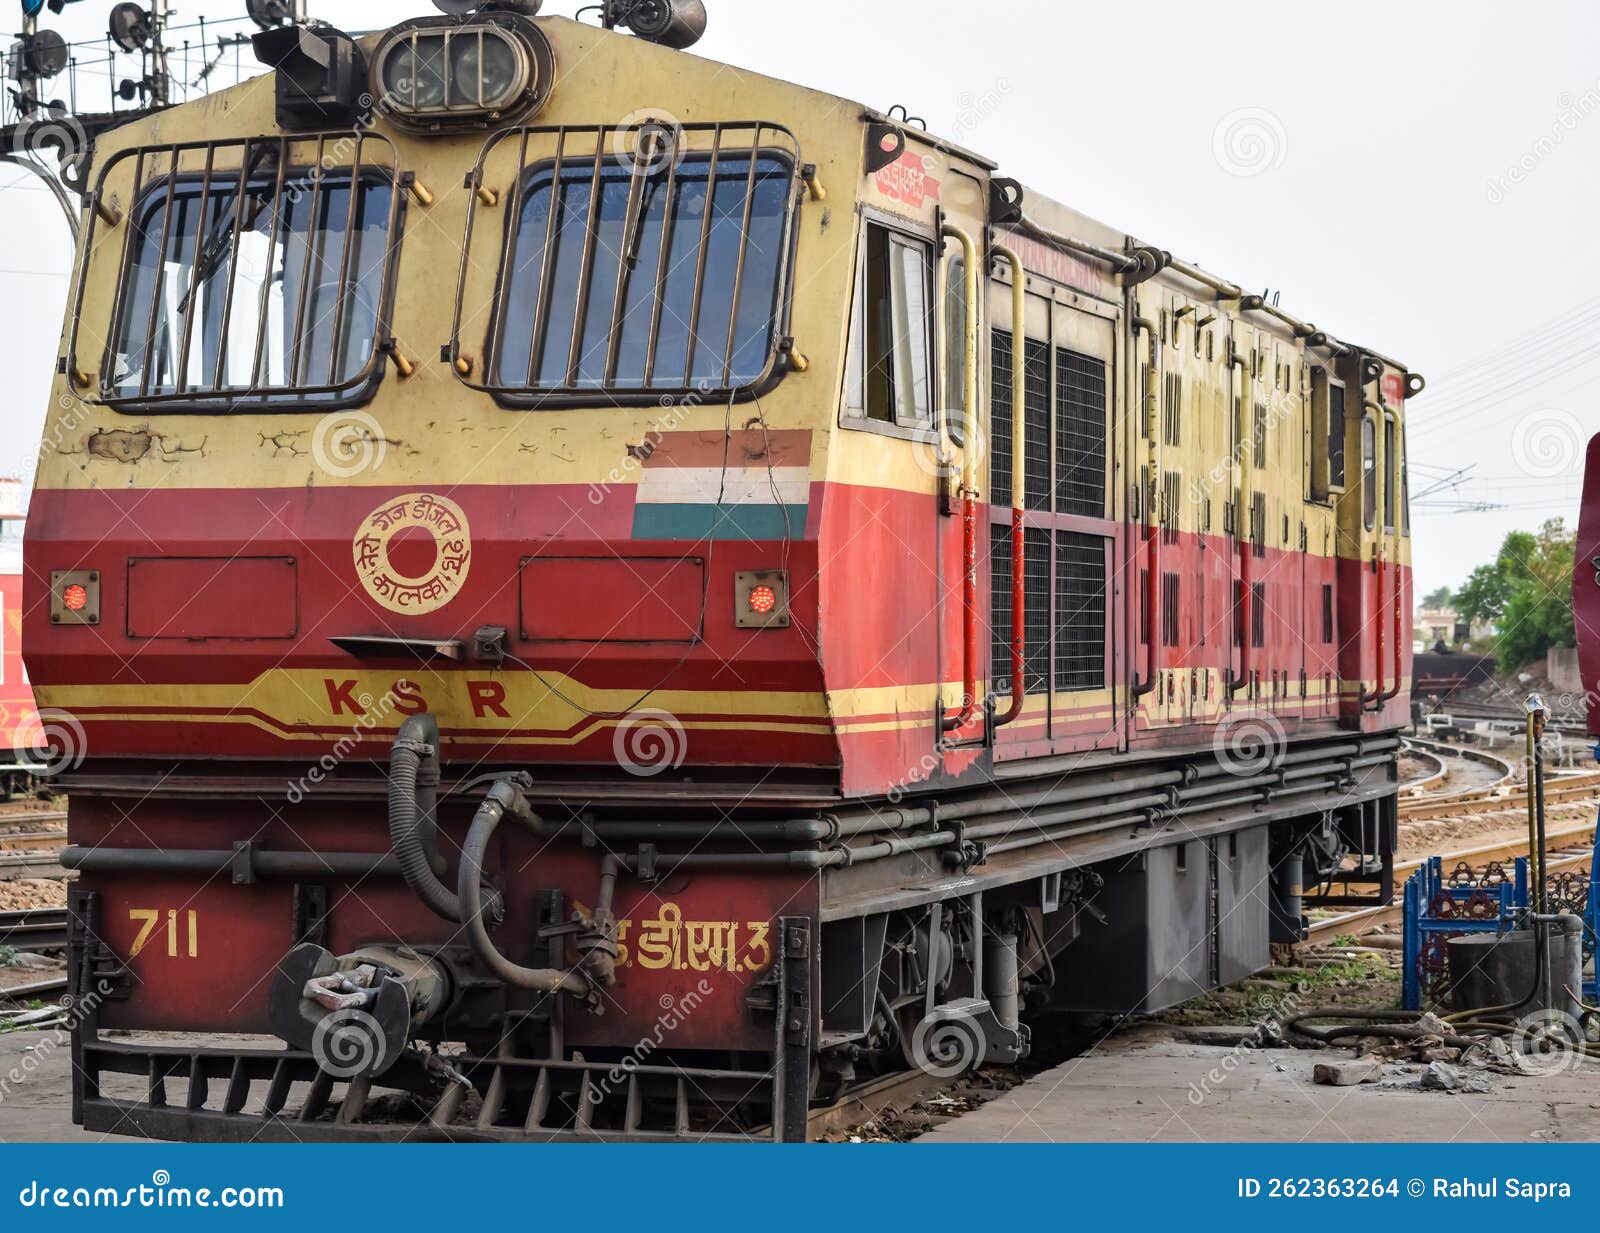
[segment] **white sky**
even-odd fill
[[[1320,8],[1247,0],[1205,6],[1179,0],[1078,3],[1066,0],[708,0],[710,31],[696,52],[883,107],[902,102],[931,126],[998,160],[1004,173],[1253,289],[1281,290],[1283,307],[1340,335],[1401,359],[1432,382],[1412,408],[1413,493],[1461,467],[1476,468],[1449,500],[1501,504],[1503,511],[1462,513],[1420,502],[1413,515],[1419,593],[1461,581],[1510,530],[1577,513],[1584,443],[1600,426],[1600,239],[1600,7],[1588,0],[1461,0],[1449,5],[1348,0]],[[71,246],[55,204],[22,173],[0,166],[0,290],[13,421],[0,446],[0,472],[27,476],[40,435],[66,291]],[[311,0],[311,13],[354,31],[435,11],[427,0]],[[44,20],[74,40],[102,38],[108,3],[86,0]],[[177,0],[178,24],[240,15],[243,0]],[[80,106],[96,104],[107,80],[103,64],[79,75]],[[573,15],[577,0],[547,0],[545,12]],[[232,53],[217,76],[232,81]]]

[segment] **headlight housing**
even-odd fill
[[[431,133],[483,127],[520,118],[544,105],[553,84],[554,58],[550,42],[533,23],[511,14],[491,13],[466,19],[434,18],[408,22],[392,30],[378,46],[372,62],[371,85],[378,111],[402,128]]]

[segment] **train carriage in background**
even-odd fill
[[[1418,377],[1152,245],[1026,190],[981,156],[847,101],[685,54],[705,15],[679,0],[606,9],[634,34],[532,15],[538,4],[492,5],[355,40],[327,27],[284,27],[255,40],[273,76],[98,133],[55,396],[80,399],[71,444],[42,460],[29,524],[27,657],[41,701],[82,727],[67,762],[74,890],[75,1116],[90,1128],[163,1137],[804,1137],[808,1109],[878,1072],[1022,1058],[1034,1033],[1085,1017],[1161,1008],[1257,970],[1303,931],[1306,905],[1385,902],[1392,893],[1399,730],[1409,719],[1411,577],[1402,443]],[[273,1034],[288,1048],[152,1044],[150,1032]]]
[[[22,654],[23,579],[22,538],[25,496],[20,480],[0,478],[0,800],[7,800],[33,790],[40,770],[44,730],[40,720]]]

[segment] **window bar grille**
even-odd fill
[[[289,160],[287,148],[281,145],[272,200],[272,226],[263,270],[270,272],[273,268],[284,222],[283,193]],[[264,282],[259,301],[255,351],[250,372],[251,386],[260,386],[271,303],[270,287]],[[220,354],[226,355],[224,347]],[[220,381],[217,388],[222,388]]]
[[[239,174],[236,202],[230,245],[229,272],[220,327],[220,338],[211,388],[219,390],[224,388],[231,323],[237,283],[236,270],[249,198],[249,182],[256,166],[251,144],[244,147]],[[263,157],[274,156],[275,146],[261,142]],[[279,165],[284,161],[280,149],[276,155]]]
[[[720,161],[723,126],[719,124],[713,129],[713,145],[706,178],[706,196],[703,214],[687,343],[683,385],[686,389],[694,383],[694,365],[699,335],[702,306],[701,300],[708,266],[710,239],[715,207],[715,192]]]
[[[199,280],[203,272],[202,265],[203,245],[207,244],[207,221],[210,202],[215,158],[215,146],[207,146],[202,188],[195,228],[196,237],[194,255],[187,288],[178,303],[184,317],[183,337],[175,378],[175,390],[180,393],[187,391],[189,364]]]
[[[629,191],[613,290],[613,300],[604,367],[604,384],[610,387],[614,383],[620,355],[622,328],[632,271],[645,221],[642,216],[647,202],[647,169],[653,165],[660,137],[656,129],[640,130],[648,143],[647,147],[633,146],[636,156],[629,184]]]
[[[556,152],[552,173],[551,197],[546,226],[546,235],[542,255],[539,290],[530,343],[526,387],[536,387],[543,346],[549,325],[551,294],[555,273],[552,250],[557,232],[557,216],[564,207],[562,185],[566,151],[567,128],[563,125],[558,131]],[[507,242],[508,248],[515,248],[515,236],[510,236]],[[523,178],[525,167],[518,167],[518,179]]]
[[[669,274],[676,204],[678,156],[669,159],[667,184],[663,213],[662,233],[655,282],[651,322],[642,384],[648,389],[653,385],[658,352],[661,321],[666,299],[666,285]]]
[[[179,155],[176,148],[172,148],[163,216],[161,243],[157,250],[150,303],[147,315],[143,362],[141,374],[141,394],[148,395],[150,391],[151,375],[156,348],[156,327],[165,287],[168,246],[171,239],[172,223],[178,178]]]
[[[351,276],[355,249],[355,229],[358,217],[358,202],[361,198],[362,170],[362,140],[357,138],[349,176],[348,199],[334,318],[331,336],[327,383],[334,386],[339,380],[346,347],[343,335],[345,327],[346,305],[352,294]]]
[[[741,223],[740,246],[735,268],[722,381],[724,387],[731,383],[743,278],[746,266],[755,196],[762,126],[758,124],[752,137],[743,213]]]
[[[314,274],[320,268],[321,238],[320,216],[323,199],[325,171],[323,163],[325,151],[325,138],[319,136],[312,174],[312,196],[304,233],[305,256],[293,331],[292,354],[285,354],[284,374],[291,386],[300,385],[302,364],[309,339],[307,316],[312,303],[311,292]],[[258,338],[258,345],[264,349],[264,338]],[[352,196],[355,187],[352,181]]]
[[[573,328],[568,347],[565,384],[569,387],[577,386],[581,370],[589,303],[591,298],[598,237],[598,230],[604,192],[605,129],[596,129],[596,143],[584,239],[579,265],[579,278],[575,300]],[[552,191],[552,211],[563,195],[557,185]],[[545,256],[546,266],[552,265],[548,251]]]

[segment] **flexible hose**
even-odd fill
[[[591,983],[576,971],[526,968],[509,960],[497,949],[489,935],[483,907],[482,874],[486,850],[506,812],[517,805],[519,795],[515,787],[502,781],[493,786],[478,810],[463,848],[459,872],[458,896],[462,911],[461,922],[466,926],[473,951],[499,978],[516,987],[544,993],[565,992],[581,998],[591,995]],[[609,896],[605,908],[609,911]]]
[[[408,718],[402,725],[391,751],[388,794],[388,816],[390,843],[406,883],[430,911],[455,924],[464,920],[460,897],[439,879],[448,867],[437,850],[436,806],[439,777],[439,730],[436,718],[429,713]],[[500,903],[491,890],[489,910],[498,918]]]

